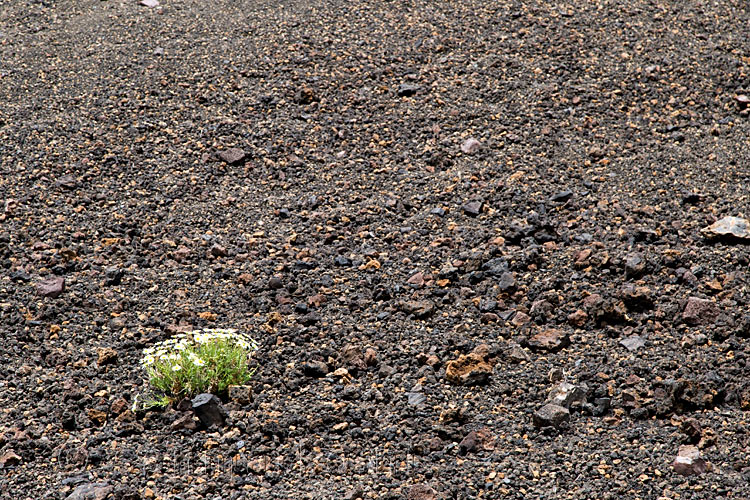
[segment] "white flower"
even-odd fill
[[[167,355],[167,359],[174,361],[175,361],[181,358],[180,357],[179,354],[175,353],[170,353],[172,354]]]
[[[200,358],[196,357],[196,358],[192,360],[195,365],[200,367],[205,365],[205,362]]]
[[[176,364],[172,366],[172,371],[176,372],[181,370],[183,368],[178,364]]]
[[[177,343],[174,347],[174,349],[179,350],[185,350],[187,346],[186,345],[185,343],[181,342],[179,343]]]
[[[141,363],[144,365],[151,365],[155,362],[155,358],[151,355],[147,355],[142,359]]]

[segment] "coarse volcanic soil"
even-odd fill
[[[648,499],[750,498],[748,248],[742,240],[707,240],[700,230],[725,216],[748,216],[750,124],[743,95],[750,93],[750,8],[746,1],[656,1],[314,0],[163,0],[153,9],[132,0],[0,0],[0,340],[0,497],[11,499],[443,498]],[[259,341],[251,402],[222,397],[230,419],[220,429],[199,427],[189,410],[130,412],[134,398],[146,388],[139,361],[142,349],[186,329],[235,326]],[[699,460],[682,476],[672,466],[681,446],[695,444],[707,466]],[[558,407],[544,407],[559,391]]]

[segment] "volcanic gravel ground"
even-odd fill
[[[750,498],[748,250],[744,239],[709,240],[701,230],[725,216],[745,217],[748,207],[750,52],[750,12],[747,2],[618,0],[588,2],[452,0],[164,1],[153,9],[133,0],[0,0],[0,340],[0,496],[33,499],[441,498],[654,499]],[[180,409],[134,413],[128,408],[147,387],[139,361],[143,349],[182,331],[208,327],[239,328],[258,339],[252,402],[221,396],[230,416],[225,426],[206,428]],[[703,457],[673,462],[687,443]]]

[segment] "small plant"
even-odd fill
[[[257,345],[253,339],[232,329],[206,329],[179,334],[144,350],[141,362],[148,375],[149,382],[155,393],[136,399],[134,409],[146,410],[155,407],[163,407],[180,398],[207,392],[217,394],[225,393],[230,385],[242,385],[250,379],[254,372],[249,365],[249,356],[257,349]]]

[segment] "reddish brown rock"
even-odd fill
[[[435,490],[429,486],[425,484],[416,484],[410,488],[406,496],[407,500],[436,500],[437,496]]]
[[[598,294],[594,293],[585,297],[583,301],[583,305],[586,309],[590,309],[598,305],[603,302],[603,298]]]
[[[567,319],[569,323],[573,326],[579,327],[583,326],[586,322],[589,316],[585,312],[579,309],[574,312],[568,315]]]
[[[695,297],[690,297],[688,300],[682,315],[682,318],[686,324],[693,326],[713,324],[720,313],[718,305],[712,301],[707,299],[702,299]]]
[[[351,371],[365,370],[367,366],[362,353],[361,349],[354,345],[348,344],[341,350],[340,359],[343,365]]]
[[[407,283],[414,286],[418,288],[424,285],[424,278],[423,273],[419,272],[418,272],[413,275],[407,280]]]
[[[514,326],[519,327],[528,324],[531,320],[528,314],[525,313],[518,310],[511,321]]]
[[[97,365],[100,366],[115,363],[118,357],[118,353],[115,349],[109,348],[97,348]]]
[[[105,412],[92,408],[87,410],[87,415],[90,420],[94,423],[99,426],[103,425],[107,421],[107,416]]]
[[[65,282],[64,278],[60,277],[55,277],[43,281],[37,284],[37,291],[39,295],[43,297],[56,298],[65,290]]]
[[[231,148],[226,150],[220,151],[218,154],[219,158],[228,164],[233,165],[240,164],[244,161],[246,157],[246,153],[242,149],[238,148]]]
[[[570,339],[567,333],[556,329],[547,329],[536,334],[529,338],[528,343],[529,347],[536,350],[555,352],[569,345],[570,343]]]
[[[188,259],[192,251],[187,247],[181,244],[172,254],[174,260],[178,262],[182,262]]]
[[[570,419],[570,413],[568,409],[564,407],[555,404],[549,403],[537,410],[533,415],[533,422],[536,427],[549,427],[560,428],[566,426]]]
[[[481,355],[474,353],[467,355],[462,355],[456,360],[448,361],[446,368],[446,378],[451,382],[463,385],[473,385],[486,383],[492,373],[492,368],[484,359]]]
[[[378,362],[378,353],[372,348],[367,348],[364,353],[364,360],[365,364],[369,367],[376,366]]]
[[[9,450],[3,454],[0,458],[0,468],[4,468],[14,466],[20,464],[23,459],[12,450]]]
[[[675,473],[686,476],[695,475],[699,475],[707,471],[707,464],[703,458],[702,458],[700,450],[695,446],[691,445],[684,445],[679,448],[678,453],[672,464]]]
[[[429,317],[434,313],[435,309],[434,303],[428,300],[414,300],[412,301],[405,301],[400,303],[401,310],[405,313],[413,316],[418,319],[424,319]]]
[[[468,154],[473,154],[477,152],[481,149],[481,142],[474,138],[467,138],[462,144],[460,149],[463,153]]]
[[[110,410],[114,415],[118,415],[127,410],[129,406],[127,402],[124,398],[117,398],[110,406]]]

